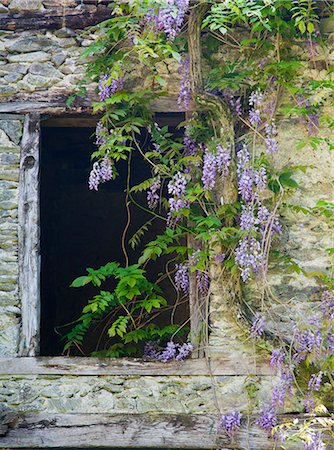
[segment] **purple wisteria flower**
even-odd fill
[[[158,352],[156,343],[152,342],[153,341],[149,341],[145,343],[144,352],[144,356],[145,358],[154,359],[158,359],[160,355],[160,353]]]
[[[184,144],[184,155],[187,156],[194,156],[197,152],[198,148],[196,142],[191,138],[189,130],[189,127],[186,126],[185,129],[183,144]]]
[[[280,348],[278,349],[274,349],[272,352],[270,362],[270,366],[273,367],[278,371],[280,370],[284,362],[286,356],[284,351]]]
[[[273,118],[271,122],[266,124],[265,127],[265,133],[266,137],[265,138],[266,148],[266,152],[272,155],[278,152],[278,144],[276,136],[277,136],[277,128],[274,120]]]
[[[303,450],[326,450],[326,446],[322,439],[322,433],[320,432],[313,432],[309,441],[304,443]]]
[[[98,87],[98,92],[100,101],[104,101],[109,98],[119,90],[123,88],[124,78],[125,77],[121,77],[117,79],[112,79],[110,82],[110,77],[108,74],[104,74],[100,76]]]
[[[184,197],[186,194],[187,180],[186,175],[181,173],[182,172],[177,172],[176,174],[168,184],[168,193],[174,196],[168,199],[169,207],[169,212],[167,216],[167,226],[174,226],[172,225],[180,219],[178,217],[174,217],[173,213],[177,213],[181,210],[189,207],[189,201],[185,200]]]
[[[189,290],[189,269],[187,265],[183,264],[176,264],[175,267],[176,267],[175,278],[175,283],[177,290],[181,291],[185,294],[187,294]]]
[[[182,108],[182,104],[187,112],[188,111],[190,107],[191,99],[191,87],[189,71],[189,57],[187,57],[182,59],[181,64],[179,69],[179,73],[183,76],[182,77],[180,84],[178,99],[178,104],[180,108]]]
[[[267,184],[267,173],[265,167],[261,166],[260,169],[256,170],[254,170],[254,182],[257,188],[261,191],[262,191],[266,188]]]
[[[144,353],[144,357],[151,359],[159,360],[165,363],[172,360],[180,361],[184,361],[191,353],[195,349],[192,343],[177,344],[172,341],[168,342],[165,348],[159,351],[156,343],[150,341],[145,344]]]
[[[319,53],[318,45],[319,45],[317,41],[315,40],[319,37],[320,33],[317,31],[315,31],[312,37],[312,34],[308,34],[308,36],[306,40],[306,46],[308,54],[310,58],[310,59],[314,59]]]
[[[261,314],[257,313],[255,316],[255,320],[253,322],[251,330],[252,334],[255,335],[262,336],[266,327],[266,323],[265,319]]]
[[[271,434],[271,430],[277,425],[277,418],[274,409],[271,407],[264,410],[263,410],[259,418],[257,419],[256,424],[269,433],[267,434]]]
[[[152,209],[156,208],[160,199],[159,192],[161,188],[161,181],[160,177],[156,177],[158,178],[154,178],[152,183],[147,192],[147,200],[149,208]]]
[[[204,190],[208,191],[213,189],[215,185],[216,175],[216,157],[206,146],[203,159],[202,184],[203,183]]]
[[[249,105],[253,107],[249,110],[249,120],[251,124],[256,129],[261,122],[261,116],[260,109],[262,105],[263,98],[263,94],[261,92],[257,91],[253,91],[250,95],[249,100]]]
[[[99,184],[109,181],[113,178],[113,162],[107,155],[99,162],[95,162],[89,176],[89,182],[88,182],[90,190],[98,190]]]
[[[187,179],[185,175],[180,172],[177,172],[175,176],[173,178],[168,184],[168,193],[174,196],[179,198],[185,196],[186,192],[187,183]]]
[[[293,378],[288,368],[286,367],[282,367],[279,380],[273,385],[271,396],[272,394],[271,403],[273,408],[277,407],[283,407],[286,398],[289,393],[290,398],[292,395],[293,382]]]
[[[303,330],[297,330],[295,334],[295,338],[294,347],[295,353],[293,357],[293,360],[298,363],[306,359],[307,355],[311,353],[318,354],[320,353],[320,351],[322,340],[322,335],[320,330],[316,328],[317,329],[309,329]]]
[[[170,40],[173,41],[178,33],[181,31],[182,23],[183,25],[184,18],[189,6],[189,0],[168,0],[164,5],[159,8],[157,14],[149,13],[146,15],[147,22],[153,23],[156,31],[164,31]]]
[[[241,230],[250,231],[256,231],[257,229],[256,224],[257,226],[258,220],[254,215],[253,206],[251,205],[242,205],[242,212],[240,218],[240,226]]]
[[[220,263],[224,262],[226,255],[224,254],[216,254],[214,257],[214,259],[216,263]]]
[[[241,425],[241,421],[242,415],[240,412],[232,412],[232,413],[225,415],[221,417],[218,425],[218,429],[224,429],[227,434],[232,439],[236,432],[240,429]]]
[[[315,402],[314,398],[313,393],[320,390],[323,373],[321,370],[318,374],[312,374],[308,383],[307,393],[304,402],[306,410],[306,412],[311,412],[314,410],[315,406]]]
[[[259,91],[252,91],[249,98],[249,105],[252,106],[257,107],[261,106],[263,99],[263,93],[262,93]]]
[[[327,290],[322,293],[321,302],[321,309],[324,315],[331,319],[334,319],[334,295],[330,294],[331,293]]]
[[[189,343],[185,343],[178,347],[178,353],[176,357],[174,358],[178,361],[184,361],[191,353],[194,349],[194,348],[193,344]]]
[[[244,282],[249,281],[251,278],[252,272],[257,273],[261,272],[262,264],[262,259],[261,245],[252,235],[246,236],[240,241],[235,253],[236,253],[235,261],[241,271],[241,277]]]
[[[169,341],[171,342],[168,342],[164,351],[159,355],[159,359],[163,362],[166,362],[176,357],[177,353],[178,344],[175,344],[173,341]]]
[[[106,145],[108,134],[109,136],[108,130],[102,123],[101,121],[98,121],[96,128],[95,135],[95,143],[97,146],[101,146]]]
[[[210,285],[210,280],[209,276],[206,272],[196,271],[196,278],[198,290],[200,294],[204,296],[208,294]]]
[[[225,149],[222,145],[218,144],[217,149],[216,163],[218,172],[223,176],[227,176],[229,172],[229,168],[231,163],[231,148],[229,144]]]
[[[269,211],[265,206],[260,203],[258,203],[259,207],[258,208],[257,216],[258,222],[260,226],[260,231],[263,236],[265,232],[271,231],[272,236],[273,235],[281,235],[283,231],[282,232],[282,227],[277,216],[274,214],[269,212]]]
[[[250,154],[248,149],[245,143],[237,153],[237,166],[238,186],[238,190],[243,200],[247,203],[251,202],[253,198],[253,171],[250,167]]]

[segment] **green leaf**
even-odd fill
[[[70,287],[81,287],[91,282],[92,280],[93,279],[89,276],[81,276],[77,278],[71,283]]]

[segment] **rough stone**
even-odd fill
[[[61,73],[56,69],[54,67],[51,63],[44,63],[36,62],[31,65],[29,72],[34,75],[38,75],[46,78],[56,78],[61,77]]]
[[[31,74],[30,73],[26,75],[22,81],[26,86],[29,86],[31,91],[35,88],[44,88],[51,87],[54,83],[54,79],[47,78],[43,76]]]
[[[9,9],[16,12],[19,11],[25,11],[30,12],[30,11],[42,9],[43,5],[41,0],[12,0],[9,5]]]
[[[0,317],[0,354],[4,357],[16,356],[17,351],[19,332],[19,322],[16,316],[12,314],[2,314]],[[1,281],[0,283],[0,291],[1,289]]]
[[[28,64],[10,63],[8,64],[7,64],[0,66],[0,75],[12,73],[26,74],[28,70],[29,66]]]
[[[60,29],[55,31],[54,35],[59,38],[62,38],[75,37],[76,35],[75,31],[71,29],[64,27]]]
[[[10,52],[14,52],[25,53],[39,51],[45,51],[51,48],[55,45],[51,39],[46,37],[30,36],[21,38],[16,41],[11,45],[6,48]]]
[[[65,55],[62,53],[57,53],[53,55],[52,56],[51,61],[54,63],[56,67],[59,67],[66,59],[66,55]]]
[[[22,122],[18,120],[1,120],[0,118],[0,129],[3,130],[10,139],[10,140],[16,144],[19,144],[22,134]],[[2,141],[0,136],[0,146],[2,146]]]
[[[12,94],[16,92],[16,89],[12,86],[8,85],[2,86],[4,85],[0,86],[0,97],[3,96],[7,96]]]
[[[8,82],[9,83],[14,83],[22,79],[23,75],[19,73],[12,73],[4,76],[4,80]]]
[[[0,147],[3,148],[11,148],[15,147],[15,144],[10,140],[8,136],[3,129],[0,129]]]
[[[8,58],[7,58],[9,62],[42,62],[47,61],[51,59],[51,55],[48,53],[41,51],[36,51],[38,52],[25,53],[12,55],[8,55]]]

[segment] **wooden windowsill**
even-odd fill
[[[164,363],[153,361],[144,361],[143,359],[127,358],[106,358],[102,359],[93,357],[18,357],[14,358],[0,358],[0,375],[74,375],[78,376],[107,375],[132,376],[169,376],[176,375],[200,376],[207,375],[228,376],[247,375],[251,373],[259,375],[271,375],[271,371],[267,360],[260,358],[254,359],[252,358],[240,360],[215,359],[190,359],[183,362],[172,362]]]

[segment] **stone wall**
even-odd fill
[[[19,178],[20,145],[22,133],[22,117],[18,116],[7,116],[2,115],[0,118],[0,228],[1,232],[0,239],[0,352],[1,356],[14,356],[17,352],[20,322],[19,323],[20,309],[20,304],[18,294],[18,200]]]
[[[215,412],[247,411],[250,403],[244,386],[255,381],[258,399],[251,412],[257,413],[267,399],[272,379],[266,375],[250,377],[243,375],[211,377],[209,369],[207,375],[167,376],[85,376],[63,375],[0,375],[0,412],[31,413],[145,414],[152,413],[209,414]],[[66,22],[57,30],[0,31],[0,103],[3,112],[13,101],[34,99],[36,95],[41,99],[60,94],[67,96],[82,76],[85,62],[80,56],[82,50],[94,39],[93,35],[82,35],[82,31],[66,28]],[[0,115],[0,358],[17,356],[20,330],[20,301],[18,289],[17,215],[18,205],[20,147],[22,134],[23,115]],[[313,207],[319,199],[333,201],[334,164],[333,154],[324,147],[313,151],[308,145],[302,150],[296,150],[297,141],[306,137],[306,126],[301,122],[283,121],[279,129],[280,152],[277,158],[277,165],[282,166],[289,163],[313,166],[304,175],[301,171],[296,177],[302,188],[289,200],[296,205]],[[320,218],[286,213],[284,232],[281,244],[305,270],[325,272],[330,264],[325,248],[332,247],[333,232]],[[292,318],[303,316],[310,295],[318,289],[313,279],[286,272],[279,266],[271,269],[270,281],[278,301],[274,304],[271,312],[279,324],[279,331],[289,331]],[[216,299],[211,318],[212,332],[210,340],[212,355],[230,358],[254,356],[236,317],[234,326],[226,321],[226,308]],[[0,0],[0,14],[6,14],[37,11],[46,12],[53,1],[31,0]],[[157,64],[157,71],[168,79],[168,89],[171,94],[177,94],[179,82],[178,68],[173,60]],[[319,80],[323,75],[321,69],[306,67],[303,76]],[[320,54],[318,59],[333,63],[333,49],[329,48],[325,55]],[[286,406],[286,411],[299,412],[303,407],[298,402]],[[66,0],[65,7],[74,8],[81,6],[79,1]],[[256,288],[246,293],[250,301],[256,303]],[[330,42],[334,44],[334,30],[325,29],[331,33]],[[223,53],[216,58],[224,58]]]

